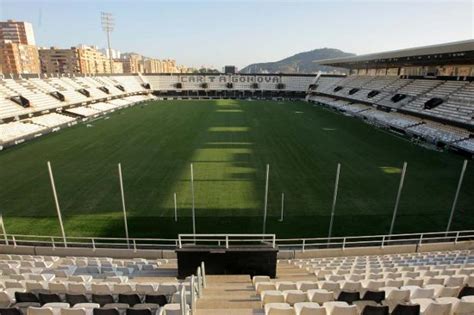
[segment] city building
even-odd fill
[[[7,74],[38,73],[40,72],[40,65],[37,47],[35,45],[35,41],[33,29],[31,24],[27,22],[21,22],[9,20],[0,22],[0,72]]]
[[[116,74],[123,73],[123,63],[120,61],[114,60],[113,63],[113,73]]]
[[[117,50],[113,49],[110,49],[112,59],[119,59],[121,56],[121,52]],[[109,50],[106,48],[101,48],[103,49],[98,50],[108,58],[110,58]]]
[[[123,68],[123,73],[142,73],[143,71],[143,60],[142,62],[143,57],[141,55],[134,53],[124,53],[126,54],[122,54],[122,58],[119,60],[122,62]]]
[[[13,43],[27,45],[36,45],[35,40],[33,29],[31,23],[20,21],[6,20],[8,21],[0,21],[0,42],[6,41],[10,41]]]
[[[40,65],[37,47],[33,45],[26,45],[10,42],[12,41],[2,41],[0,44],[0,61],[1,69],[2,73],[7,74],[34,74],[40,72]]]
[[[90,74],[96,74],[111,73],[111,65],[109,59],[94,47],[85,45],[77,45],[79,46],[64,49],[53,47],[40,49],[39,52],[41,63],[41,69],[43,73],[67,73]]]

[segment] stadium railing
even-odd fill
[[[135,238],[87,237],[66,237],[66,244],[61,236],[47,236],[4,234],[0,236],[0,243],[16,247],[21,246],[32,246],[58,248],[63,247],[76,248],[107,249],[154,250],[158,249],[167,250],[173,250],[188,245],[218,246],[228,248],[232,246],[261,245],[276,247],[283,250],[297,250],[301,251],[319,249],[346,249],[356,247],[378,247],[382,248],[390,246],[409,245],[421,245],[439,243],[456,243],[464,241],[474,241],[474,230],[465,230],[463,231],[419,233],[385,235],[357,236],[322,238],[301,238],[279,239],[273,234],[181,234],[175,239],[153,238]]]
[[[195,234],[178,234],[178,247],[182,248],[188,245],[197,246],[216,247],[222,247],[229,248],[233,246],[238,246],[242,247],[249,246],[271,246],[272,248],[276,248],[276,234]]]

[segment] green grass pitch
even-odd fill
[[[445,229],[462,165],[463,158],[452,153],[432,151],[368,125],[357,119],[345,116],[302,102],[204,100],[199,101],[171,101],[151,102],[110,114],[108,118],[82,124],[0,152],[0,210],[3,214],[7,232],[19,234],[56,235],[60,233],[47,170],[46,161],[51,161],[68,236],[124,236],[124,230],[117,167],[117,163],[122,163],[130,237],[175,237],[179,233],[192,233],[191,216],[190,163],[194,164],[197,233],[261,233],[266,163],[270,164],[270,178],[267,231],[281,237],[314,237],[327,235],[337,162],[342,164],[340,184],[334,226],[334,235],[388,234],[403,162],[408,161],[407,175],[394,232],[441,231]],[[453,230],[474,228],[474,165],[469,163],[453,223]],[[281,192],[285,192],[285,220],[279,223]],[[179,220],[174,222],[173,192],[177,192]]]

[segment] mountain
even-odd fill
[[[329,48],[322,48],[300,53],[275,62],[256,63],[247,66],[239,71],[242,73],[314,73],[320,71],[325,71],[342,70],[337,68],[319,65],[312,61],[327,59],[343,57],[355,56],[355,54],[347,53],[337,49]]]

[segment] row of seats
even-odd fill
[[[308,272],[308,278],[291,281],[278,279],[273,280],[266,276],[256,276],[251,280],[267,314],[300,314],[304,315],[323,314],[349,314],[353,315],[366,314],[412,314],[435,315],[474,314],[474,250],[457,250],[456,251],[343,257],[334,257],[295,259],[279,262],[279,264],[288,264]]]
[[[171,260],[163,259],[158,260],[136,259],[115,259],[104,257],[68,257],[62,258],[51,256],[44,256],[32,257],[24,255],[3,255],[0,258],[0,270],[2,278],[7,277],[16,280],[53,280],[46,276],[50,275],[61,278],[68,278],[67,280],[79,282],[90,282],[95,278],[102,278],[112,276],[126,276],[142,272],[151,271],[155,270],[164,264],[171,262]]]
[[[293,282],[289,281],[268,282],[266,281],[257,283],[255,286],[257,293],[266,290],[299,290],[303,292],[313,289],[319,289],[331,291],[335,295],[342,291],[361,292],[361,293],[372,290],[380,290],[383,288],[390,290],[394,289],[409,290],[415,295],[421,292],[424,294],[432,294],[433,297],[444,296],[457,296],[462,287],[466,285],[471,286],[474,282],[474,278],[470,276],[470,281],[465,283],[462,278],[446,284],[440,283],[434,283],[422,284],[423,280],[414,279],[400,280],[390,280],[346,281],[313,281],[305,280]]]
[[[410,310],[416,314],[436,315],[469,314],[474,311],[474,287],[465,287],[455,296],[434,296],[434,289],[424,289],[412,287],[406,287],[401,289],[391,288],[382,288],[378,291],[366,291],[362,296],[359,292],[341,291],[336,298],[334,292],[323,289],[310,289],[311,282],[301,280],[301,288],[305,287],[308,291],[290,289],[282,291],[276,290],[265,290],[260,293],[262,304],[269,314],[280,314],[279,307],[272,311],[270,305],[277,303],[285,309],[284,314],[302,314],[306,315],[319,314],[398,314],[408,314],[403,312],[399,313],[399,309],[407,305],[416,306],[404,310],[405,312]],[[265,277],[254,277],[255,285],[265,284]],[[344,307],[340,310],[331,310],[327,305],[337,305]]]
[[[469,138],[470,133],[468,131],[461,129],[440,124],[438,123],[430,122],[428,123],[421,124],[407,128],[408,133],[409,132],[425,138],[430,141],[434,142],[436,141],[440,141],[444,143],[451,143],[465,139]]]
[[[471,102],[474,97],[474,83],[465,81],[452,81],[417,79],[401,79],[397,77],[363,76],[352,76],[337,79],[321,76],[316,84],[316,88],[311,91],[321,95],[325,95],[340,98],[348,99],[355,102],[360,101],[382,106],[405,110],[409,112],[417,113],[467,124],[474,125],[474,104]],[[424,106],[426,102],[434,98],[441,99],[443,102],[439,105],[432,108]],[[397,95],[404,95],[404,98],[398,99],[394,101],[393,97]]]
[[[420,299],[404,304],[398,304],[391,309],[388,305],[383,305],[369,302],[359,303],[354,302],[352,305],[346,302],[337,301],[325,302],[321,304],[313,302],[303,302],[295,303],[293,306],[287,303],[277,302],[265,304],[265,315],[390,315],[470,315],[474,314],[474,300],[455,300],[439,299],[435,301],[426,299]]]
[[[466,139],[453,143],[452,146],[456,148],[460,149],[467,152],[474,152],[474,138],[469,138],[471,139]]]
[[[72,306],[69,303],[55,302],[45,304],[42,306],[35,306],[31,305],[25,308],[20,307],[0,308],[0,314],[5,315],[88,315],[182,315],[181,309],[181,305],[177,303],[166,304],[162,306],[155,304],[138,304],[131,306],[127,304],[115,303],[107,304],[102,306],[96,303],[79,303]],[[187,303],[185,313],[189,314],[190,309]]]
[[[174,301],[180,296],[175,290],[171,295],[159,294],[149,294],[141,295],[134,293],[119,294],[115,296],[108,294],[93,294],[89,295],[83,294],[70,294],[46,293],[20,292],[16,291],[14,294],[14,301],[9,304],[3,303],[2,306],[27,305],[24,303],[33,303],[42,305],[55,302],[64,302],[73,305],[80,303],[95,303],[102,306],[107,304],[116,303],[126,304],[132,306],[145,303],[148,304],[158,304],[160,307],[168,303],[168,301]]]
[[[266,285],[256,287],[257,293],[260,289],[260,295],[262,304],[273,302],[285,302],[291,304],[299,302],[314,302],[321,303],[335,300],[349,302],[361,300],[368,300],[380,303],[384,301],[397,303],[402,302],[407,302],[416,299],[421,299],[456,298],[460,299],[466,296],[474,296],[474,287],[452,288],[443,288],[449,289],[446,295],[435,294],[435,288],[422,288],[414,286],[405,286],[400,289],[392,287],[382,287],[375,291],[367,290],[362,294],[358,291],[342,291],[338,293],[324,289],[307,289],[306,291],[294,289],[282,290],[271,290],[266,289]]]
[[[25,137],[33,135],[40,136],[49,129],[61,126],[70,126],[74,124],[79,117],[96,117],[104,113],[113,111],[121,107],[128,106],[136,103],[154,99],[154,96],[144,95],[136,95],[126,97],[120,100],[116,99],[105,102],[99,102],[83,106],[69,108],[60,113],[58,112],[47,113],[42,115],[8,123],[0,124],[0,150],[3,144],[14,141],[18,141],[22,142]]]
[[[18,281],[8,280],[4,281],[2,285],[5,290],[19,290],[39,292],[63,293],[80,294],[108,294],[112,295],[123,294],[134,292],[141,294],[159,294],[170,295],[178,291],[180,284],[179,282],[143,283],[139,282],[135,283],[116,283],[104,282],[99,279],[97,283],[92,283],[74,282],[59,278],[58,278],[53,282],[52,280],[48,281],[37,281],[33,280],[25,281]]]
[[[138,76],[113,76],[100,78],[90,77],[60,77],[38,78],[0,79],[0,119],[3,119],[48,110],[52,110],[66,106],[116,97],[121,97],[133,93],[142,93],[147,90],[141,85],[145,83]],[[16,97],[21,95],[29,101],[29,106],[23,106],[11,100],[12,97]],[[53,94],[58,92],[64,96],[63,100]],[[85,95],[80,91],[85,91],[89,95]]]

